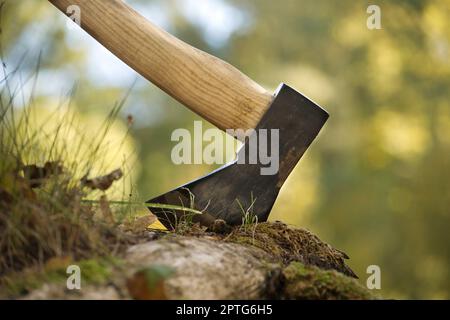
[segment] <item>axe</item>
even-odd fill
[[[229,225],[238,225],[250,216],[258,221],[266,221],[283,184],[302,156],[316,137],[328,118],[328,113],[308,98],[283,83],[272,95],[251,79],[229,64],[189,45],[151,23],[121,0],[48,0],[63,12],[69,16],[74,5],[79,7],[81,14],[81,27],[119,58],[147,79],[171,96],[202,117],[222,130],[244,130],[255,129],[251,135],[238,137],[244,144],[238,153],[236,160],[204,177],[150,200],[148,202],[189,207],[203,212],[192,217],[192,221],[211,227],[217,220],[223,220]],[[274,128],[278,133],[279,171],[272,175],[261,175],[263,164],[243,163],[237,159],[242,159],[251,147],[252,138],[259,138],[259,132],[271,132]],[[152,211],[168,229],[172,229],[190,213],[186,210],[176,210],[152,209]]]

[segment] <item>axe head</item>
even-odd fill
[[[209,227],[218,219],[224,220],[228,225],[237,225],[242,224],[244,219],[256,217],[258,222],[267,221],[268,217],[283,184],[302,156],[316,137],[327,120],[329,116],[326,111],[305,96],[286,85],[282,83],[274,96],[273,102],[253,133],[258,139],[261,132],[266,132],[264,140],[272,141],[268,136],[275,129],[278,134],[279,169],[274,175],[263,175],[261,169],[268,166],[260,163],[251,165],[248,161],[239,161],[248,154],[251,149],[250,142],[255,140],[255,136],[247,137],[239,152],[236,160],[213,172],[208,175],[148,201],[150,203],[155,203],[179,206],[195,209],[204,213],[193,214],[183,210],[150,209],[167,229],[174,229],[179,222],[189,216],[193,221]],[[269,144],[269,149],[275,148]],[[272,155],[274,150],[269,150]]]

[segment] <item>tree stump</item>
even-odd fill
[[[37,289],[26,298],[102,298],[101,291],[109,299],[294,299],[372,299],[377,298],[355,279],[357,275],[344,263],[348,256],[344,253],[323,242],[308,230],[292,228],[280,222],[236,227],[221,234],[208,231],[198,226],[186,227],[183,232],[173,233],[157,232],[154,240],[144,242],[129,247],[122,257],[123,264],[112,273],[111,279],[102,285],[88,286],[76,293],[69,293],[59,285],[46,285],[44,294]]]

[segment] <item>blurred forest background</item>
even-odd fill
[[[265,0],[127,0],[129,4],[150,20],[189,43],[228,61],[271,91],[283,81],[314,99],[329,111],[331,119],[284,187],[270,218],[310,229],[326,241],[351,255],[350,265],[365,283],[368,265],[379,265],[382,273],[382,295],[387,298],[450,298],[450,94],[450,0],[379,1]],[[70,98],[70,111],[83,127],[83,131],[94,138],[101,123],[113,106],[129,92],[118,123],[114,125],[108,138],[111,147],[105,163],[113,169],[127,160],[126,169],[133,181],[133,196],[146,200],[211,171],[209,166],[175,166],[171,161],[171,132],[177,128],[193,129],[193,121],[200,119],[126,66],[79,28],[70,26],[63,15],[46,0],[6,0],[2,15],[1,52],[8,73],[18,68],[13,81],[22,89],[13,103],[19,111],[31,96],[37,125],[52,126],[54,122],[48,115]],[[369,4],[378,4],[382,11],[382,30],[369,30],[366,25]],[[124,144],[119,142],[126,133],[130,122],[134,122]],[[37,73],[37,81],[25,81]],[[73,137],[67,136],[69,147]]]

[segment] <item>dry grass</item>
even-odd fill
[[[8,73],[4,65],[0,91],[0,275],[34,265],[42,265],[50,258],[62,256],[72,256],[75,260],[94,256],[114,253],[131,240],[117,227],[122,221],[118,220],[112,211],[104,192],[117,180],[122,177],[121,170],[117,170],[108,175],[96,178],[89,178],[90,163],[101,160],[99,153],[102,148],[102,142],[123,103],[116,104],[101,128],[94,145],[88,149],[92,151],[84,156],[85,162],[80,164],[69,162],[63,148],[58,148],[64,125],[72,125],[71,119],[61,118],[61,125],[57,125],[55,131],[50,137],[39,128],[30,125],[30,111],[33,106],[32,97],[25,107],[17,108],[15,102],[24,83],[20,82],[18,87],[12,88],[11,80],[15,73]],[[82,199],[99,195],[98,205],[94,202],[86,202]],[[82,180],[75,177],[80,170],[87,172]],[[80,143],[84,143],[89,139],[79,139]],[[42,144],[50,139],[51,143]],[[36,160],[31,163],[30,158]]]
[[[44,122],[52,124],[52,131],[44,130],[43,124],[36,124],[33,112],[36,108],[35,90],[37,86],[40,61],[36,62],[36,68],[27,74],[22,69],[23,58],[17,66],[10,66],[4,61],[1,42],[0,43],[0,143],[0,285],[2,276],[28,268],[43,266],[50,258],[70,257],[76,260],[117,253],[125,245],[134,241],[134,236],[123,231],[119,225],[132,219],[133,211],[128,194],[121,199],[120,206],[112,206],[108,200],[105,191],[119,179],[125,182],[120,169],[109,174],[104,168],[105,160],[103,156],[111,146],[105,145],[104,141],[124,104],[126,97],[114,106],[102,124],[98,125],[98,133],[94,136],[87,136],[76,121],[70,105],[76,90],[70,90],[53,113],[48,114]],[[68,149],[67,142],[68,132],[76,132],[78,136]],[[123,167],[129,168],[128,159],[124,159]],[[1,18],[4,1],[0,5],[0,20]],[[104,175],[96,178],[93,174]],[[118,151],[121,146],[114,146]],[[70,157],[75,153],[78,157]]]
[[[59,180],[57,188],[31,189],[29,181],[22,177],[19,170],[10,180],[11,184],[8,192],[0,186],[0,250],[2,254],[0,258],[0,275],[9,271],[18,270],[31,265],[43,265],[50,258],[57,257],[70,256],[77,260],[99,255],[113,254],[125,244],[131,241],[131,237],[125,235],[113,223],[102,216],[98,217],[99,210],[91,204],[82,203],[83,192],[81,188],[71,187]]]
[[[40,62],[36,62],[36,69],[26,74],[21,70],[22,59],[17,66],[7,66],[3,58],[2,46],[0,38],[0,116],[0,279],[8,273],[15,272],[31,267],[43,266],[50,258],[69,257],[75,260],[91,258],[106,255],[114,255],[130,243],[134,243],[141,232],[133,230],[133,225],[139,225],[138,229],[142,231],[142,224],[153,221],[145,207],[184,211],[193,214],[202,213],[190,208],[158,204],[149,204],[136,198],[129,174],[134,165],[130,158],[132,154],[125,155],[119,169],[111,171],[111,159],[122,159],[119,153],[129,134],[132,118],[124,119],[129,126],[121,141],[117,141],[112,145],[105,141],[118,117],[129,93],[112,107],[103,123],[95,122],[96,134],[87,134],[83,125],[77,122],[72,104],[76,89],[69,90],[56,109],[47,113],[43,123],[36,123],[36,107],[42,105],[42,100],[37,103],[35,98]],[[118,179],[122,185],[122,192],[114,193]],[[0,28],[3,3],[0,1]],[[137,210],[144,210],[145,215],[140,214]]]
[[[168,210],[180,210],[193,214],[202,213],[190,208],[158,204],[151,204],[131,198],[130,194],[123,192],[109,200],[107,195],[110,189],[118,185],[117,180],[125,184],[132,180],[124,178],[122,169],[108,171],[105,155],[109,152],[117,153],[123,143],[113,146],[108,145],[105,141],[125,102],[127,95],[113,107],[104,121],[98,127],[97,134],[88,136],[72,114],[71,105],[75,90],[69,91],[65,100],[44,122],[52,122],[51,130],[43,130],[43,125],[33,122],[34,95],[32,91],[27,102],[22,91],[25,86],[35,88],[39,69],[39,62],[34,73],[23,77],[19,65],[13,69],[7,69],[6,64],[1,60],[3,74],[0,78],[0,259],[0,286],[2,276],[10,272],[16,272],[29,267],[43,266],[48,259],[68,256],[76,260],[116,254],[129,243],[134,243],[142,232],[133,230],[133,225],[149,222],[149,213],[144,207],[153,207]],[[128,174],[133,166],[126,156],[123,161],[121,168],[127,168]],[[68,132],[76,133],[76,139],[67,140]],[[147,216],[142,216],[137,209],[144,210]],[[123,137],[123,142],[128,137],[128,130]]]

